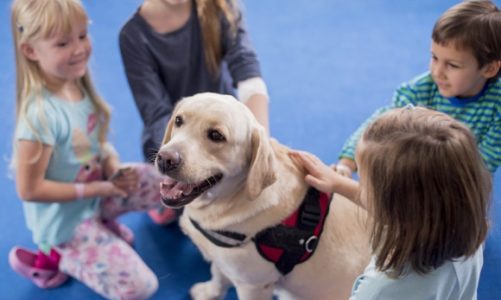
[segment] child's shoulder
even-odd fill
[[[407,83],[411,85],[418,86],[427,86],[434,85],[435,83],[432,78],[431,73],[427,71],[416,76],[409,81]]]
[[[27,97],[26,101],[25,112],[27,117],[29,118],[33,117],[38,116],[43,113],[49,116],[54,116],[57,110],[57,104],[52,98],[50,94],[45,91],[40,92],[42,93],[33,93]]]
[[[501,113],[501,78],[496,78],[498,79],[490,83],[484,95],[485,95],[485,99],[493,105],[494,105],[494,107],[498,113],[498,114]]]
[[[501,98],[501,77],[498,77],[495,81],[491,82],[488,88],[489,90],[490,91],[496,94]]]
[[[437,87],[431,76],[430,72],[426,72],[416,76],[410,80],[400,84],[396,91],[397,94],[405,93],[404,94],[409,93],[415,95],[419,95],[428,97],[433,94]]]

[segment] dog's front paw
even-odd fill
[[[198,283],[192,286],[190,290],[190,295],[192,299],[197,300],[218,300],[223,298],[226,292],[225,290],[217,287],[216,284],[211,281],[207,281],[207,282]]]

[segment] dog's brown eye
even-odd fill
[[[180,127],[183,123],[183,118],[180,116],[176,116],[175,119],[175,123],[176,127]]]
[[[213,129],[209,129],[208,132],[208,138],[212,141],[217,143],[226,141],[225,137],[218,131]]]

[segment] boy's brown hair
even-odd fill
[[[447,10],[438,20],[435,24],[432,33],[432,38],[435,43],[442,45],[446,45],[451,42],[459,49],[471,50],[477,61],[480,68],[491,62],[501,60],[501,12],[491,0],[470,0],[459,3]],[[500,72],[495,76],[499,76]]]
[[[488,211],[492,189],[491,177],[478,151],[474,136],[466,126],[443,113],[423,108],[400,108],[388,112],[375,121],[367,128],[357,149],[360,169],[361,201],[365,201],[374,218],[371,238],[372,250],[376,257],[376,267],[392,277],[399,277],[409,266],[421,275],[439,267],[446,261],[474,254],[485,239],[488,229]]]

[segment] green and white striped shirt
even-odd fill
[[[402,107],[408,104],[424,107],[445,113],[466,124],[472,131],[476,137],[480,152],[489,170],[494,174],[501,162],[501,79],[499,78],[495,81],[489,82],[483,90],[476,96],[469,98],[446,98],[440,95],[439,91],[430,74],[427,72],[406,83],[403,84],[395,91],[391,105],[379,109],[354,132],[344,145],[339,158],[348,158],[353,160],[356,145],[366,127],[374,120],[387,110],[398,107]]]

